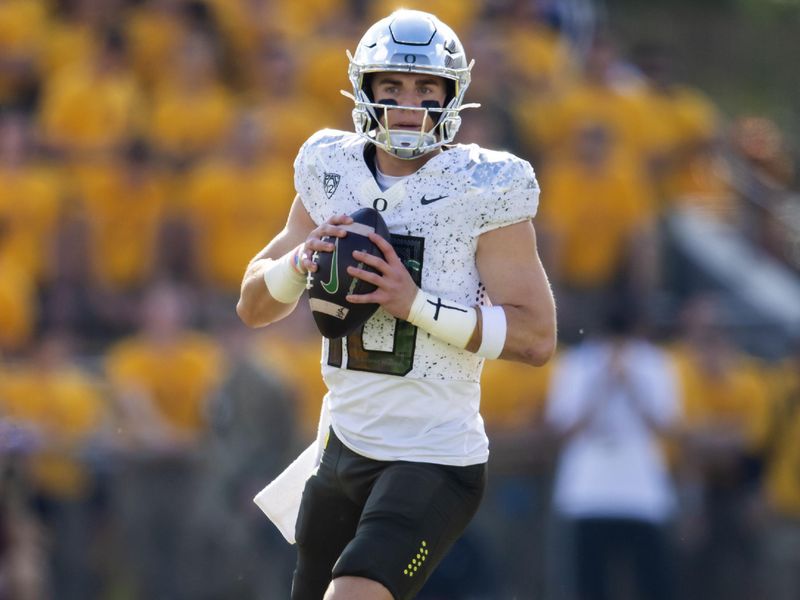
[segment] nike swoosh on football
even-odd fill
[[[428,199],[424,195],[421,199],[421,204],[423,205],[427,205],[440,200],[443,199],[450,197],[446,195],[440,196],[433,198]]]
[[[322,287],[328,294],[333,294],[337,293],[339,285],[338,276],[338,239],[337,237],[334,247],[331,265],[331,272],[329,281],[320,283]]]

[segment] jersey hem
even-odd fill
[[[439,456],[422,455],[413,457],[407,456],[402,458],[382,456],[363,451],[347,441],[341,431],[331,422],[331,427],[341,443],[354,453],[369,459],[384,462],[413,462],[434,464],[447,466],[464,467],[487,463],[489,455],[489,450],[479,456],[465,456],[459,455],[451,458]]]

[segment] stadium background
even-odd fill
[[[318,336],[305,309],[266,331],[246,331],[233,311],[240,278],[247,261],[280,229],[293,196],[292,161],[301,142],[320,126],[351,128],[344,48],[353,49],[365,27],[400,4],[392,0],[0,0],[0,599],[286,598],[294,554],[250,500],[311,439],[322,394]],[[468,98],[484,108],[466,113],[459,139],[513,151],[533,162],[543,190],[536,230],[559,304],[561,353],[603,332],[606,312],[623,301],[643,331],[674,357],[682,408],[679,424],[665,442],[680,507],[670,525],[672,580],[680,598],[800,598],[800,214],[795,175],[800,99],[795,77],[800,9],[793,0],[665,2],[562,0],[433,0],[401,4],[434,12],[458,31],[476,65]],[[551,371],[495,361],[485,367],[483,411],[493,448],[491,485],[479,516],[421,596],[430,599],[572,598],[567,529],[553,513],[550,492],[559,446],[544,421]],[[630,598],[629,574],[620,565],[616,598]]]

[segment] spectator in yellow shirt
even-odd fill
[[[178,165],[190,163],[215,151],[224,140],[234,121],[236,109],[235,98],[222,81],[220,69],[221,58],[214,40],[207,33],[193,32],[185,37],[178,52],[172,58],[170,77],[154,92],[152,109],[148,125],[148,136],[158,151]]]
[[[29,459],[29,464],[34,502],[47,535],[50,569],[49,587],[57,592],[59,598],[90,598],[98,565],[92,563],[99,528],[96,519],[94,499],[99,490],[98,479],[89,459],[91,449],[104,436],[108,413],[98,380],[73,361],[74,349],[67,338],[58,334],[50,334],[34,349],[31,359],[23,361],[4,375],[0,388],[0,412],[35,433],[37,444]]]
[[[0,3],[0,106],[15,106],[29,111],[34,108],[40,76],[38,67],[40,50],[45,38],[47,27],[47,9],[43,0],[7,0]]]
[[[531,106],[529,98],[523,97],[516,107],[516,117],[522,134],[528,141],[531,151],[537,152],[549,162],[568,159],[575,153],[581,137],[586,130],[604,130],[609,141],[612,161],[626,169],[642,172],[646,178],[649,174],[650,163],[654,150],[654,132],[647,113],[643,108],[629,79],[619,74],[620,61],[615,43],[607,34],[598,33],[590,49],[581,74],[571,83],[545,99]]]
[[[667,48],[655,43],[641,43],[633,49],[633,58],[644,77],[644,85],[640,91],[641,99],[650,115],[649,123],[657,138],[660,162],[659,175],[660,192],[667,206],[691,205],[721,216],[731,216],[734,200],[729,177],[730,166],[726,163],[722,151],[722,131],[719,112],[709,98],[699,90],[675,81],[672,59]]]
[[[774,370],[775,410],[766,467],[765,492],[769,512],[764,532],[764,551],[763,580],[765,597],[771,600],[793,600],[800,589],[800,501],[800,339],[796,339],[791,351]]]
[[[91,158],[118,148],[137,132],[143,113],[143,102],[138,84],[128,65],[127,42],[121,33],[113,30],[106,33],[100,50],[86,62],[75,64],[58,72],[45,82],[43,100],[40,115],[40,122],[45,143],[68,156]]]
[[[323,399],[327,389],[319,372],[320,360],[320,338],[307,303],[301,301],[295,311],[285,319],[264,330],[261,334],[256,347],[258,359],[270,370],[278,374],[285,383],[293,392],[295,398],[298,433],[298,439],[310,439],[316,436]]]
[[[130,40],[131,60],[138,79],[148,93],[166,83],[171,74],[170,65],[171,58],[180,51],[180,46],[186,35],[185,21],[181,17],[181,4],[176,0],[156,0],[143,3],[139,3],[128,10],[124,23],[126,34]]]
[[[683,420],[680,426],[681,473],[686,497],[697,498],[696,505],[686,505],[685,517],[692,526],[686,530],[694,537],[687,551],[690,568],[686,580],[690,588],[698,594],[695,598],[720,598],[744,600],[756,597],[756,535],[753,510],[760,485],[760,476],[771,413],[766,375],[762,365],[739,350],[725,329],[731,323],[719,298],[711,295],[702,295],[688,300],[682,315],[683,330],[679,341],[673,348],[683,400]]]
[[[86,218],[92,273],[95,283],[107,291],[118,294],[140,290],[155,274],[159,232],[167,207],[167,196],[164,181],[153,162],[149,149],[142,141],[136,141],[115,156],[89,164],[76,171],[76,185],[79,204]]]
[[[20,113],[9,113],[0,117],[0,220],[4,221],[5,233],[3,241],[0,245],[0,254],[7,254],[13,257],[14,261],[33,281],[40,283],[51,275],[49,269],[51,241],[55,233],[65,190],[63,179],[57,169],[36,159],[32,152],[33,142],[30,119]]]
[[[21,352],[32,340],[39,312],[38,310],[35,284],[30,275],[10,254],[0,253],[0,307],[0,354]],[[0,218],[0,247],[3,243],[3,239],[8,226]]]
[[[578,65],[568,40],[548,21],[548,17],[541,3],[531,2],[522,2],[517,4],[494,20],[494,35],[502,47],[501,54],[511,68],[518,93],[524,94],[526,103],[534,103],[547,96],[559,93],[568,85],[573,82],[578,73]]]
[[[657,218],[648,186],[638,170],[632,168],[612,150],[614,143],[607,128],[595,127],[576,132],[575,147],[572,155],[546,164],[541,176],[543,189],[548,191],[548,201],[542,203],[539,219],[541,225],[543,256],[560,300],[560,333],[565,341],[576,342],[582,335],[598,328],[603,316],[619,293],[632,293],[644,303],[657,284],[658,247],[655,227]]]
[[[236,123],[232,131],[226,153],[218,158],[209,159],[198,165],[188,176],[185,189],[187,217],[196,230],[198,270],[210,288],[228,294],[238,294],[242,270],[263,243],[264,234],[276,234],[282,227],[285,214],[294,195],[291,172],[283,163],[265,155],[263,139],[252,118],[243,115]]]
[[[300,84],[300,72],[304,64],[284,39],[274,36],[266,36],[258,42],[257,49],[253,56],[253,67],[250,73],[249,85],[245,100],[248,109],[256,118],[254,125],[265,135],[265,146],[273,158],[284,163],[289,173],[298,149],[310,135],[322,127],[334,126],[343,122],[347,112],[344,105],[323,105]],[[335,106],[340,106],[342,110],[332,111]]]
[[[152,443],[155,448],[172,449],[191,449],[201,438],[206,427],[205,416],[205,404],[218,382],[223,368],[222,357],[216,342],[211,338],[186,327],[193,307],[188,293],[168,284],[159,283],[152,286],[144,292],[140,311],[141,327],[138,333],[120,340],[109,349],[106,360],[107,373],[122,411],[132,418],[128,432],[133,447],[147,447]]]
[[[184,570],[192,565],[183,558],[193,543],[187,507],[192,506],[199,475],[199,445],[207,431],[207,406],[222,377],[224,369],[220,349],[212,338],[187,328],[193,312],[191,298],[186,292],[167,283],[158,283],[146,291],[141,306],[141,330],[134,335],[121,340],[110,348],[106,357],[106,370],[120,418],[117,440],[124,455],[113,488],[119,494],[114,497],[114,512],[118,517],[137,598],[183,598],[191,575]]]

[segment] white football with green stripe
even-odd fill
[[[353,224],[342,226],[349,232],[344,238],[324,238],[335,243],[334,252],[316,252],[312,258],[317,266],[317,272],[309,273],[308,296],[311,310],[318,328],[323,336],[332,339],[341,338],[353,332],[366,322],[379,308],[379,304],[352,304],[346,301],[347,294],[365,294],[374,291],[375,286],[348,275],[347,267],[352,265],[370,271],[374,270],[353,258],[352,252],[359,250],[382,258],[383,254],[367,236],[373,231],[390,242],[390,236],[387,225],[379,212],[372,208],[362,208],[350,215],[353,219]]]

